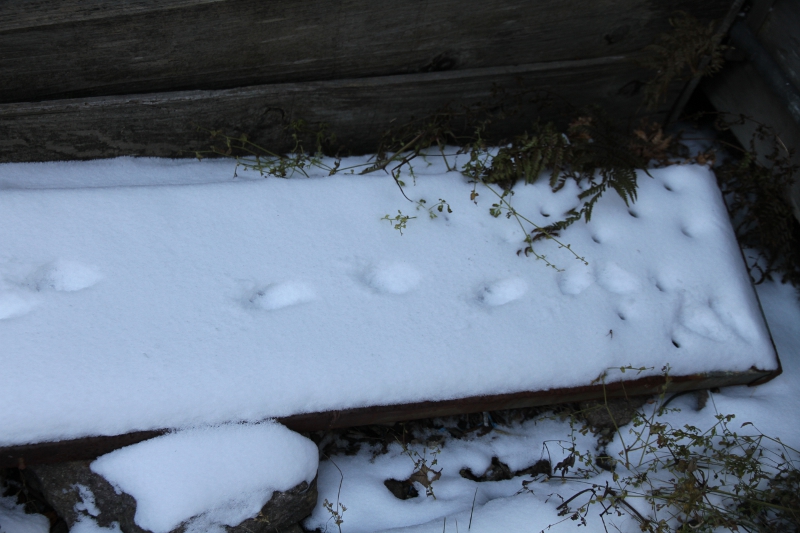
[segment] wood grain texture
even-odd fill
[[[189,8],[206,4],[222,2],[227,0],[120,0],[113,1],[103,0],[63,0],[59,1],[25,0],[0,0],[0,32],[30,28],[39,28],[57,24],[74,23],[153,12],[167,12],[173,9]]]
[[[759,40],[778,64],[791,81],[795,88],[800,89],[800,3],[795,0],[775,0],[757,34]]]
[[[599,59],[357,79],[268,85],[213,91],[190,91],[142,95],[132,95],[25,103],[0,104],[0,162],[62,160],[112,157],[124,155],[169,157],[191,157],[196,150],[206,150],[209,145],[208,135],[197,131],[197,125],[235,135],[245,133],[254,141],[275,151],[288,151],[291,145],[284,126],[299,118],[313,125],[327,124],[343,145],[355,153],[373,152],[381,136],[390,124],[423,117],[447,104],[470,104],[490,101],[494,87],[503,87],[511,93],[529,89],[548,92],[556,97],[554,105],[541,109],[538,102],[523,102],[521,115],[504,122],[499,134],[519,133],[537,118],[568,118],[571,105],[600,104],[613,116],[628,117],[640,107],[640,95],[637,91],[646,74],[626,56]]]
[[[723,18],[732,0],[689,1],[685,0],[413,0],[391,3],[368,0],[137,0],[113,2],[74,0],[0,0],[0,102],[8,102],[199,89],[208,90],[264,84],[367,77],[420,72],[482,68],[602,57],[637,52],[669,28],[668,17],[677,10],[685,10],[704,20]]]
[[[473,397],[453,400],[370,407],[296,415],[277,419],[293,431],[304,432],[376,424],[388,424],[401,421],[516,408],[555,405],[561,403],[645,395],[659,395],[665,383],[664,377],[651,377],[632,380],[562,389]],[[112,436],[98,436],[54,442],[38,443],[0,448],[0,468],[80,460],[90,460],[119,448],[149,439],[167,433],[167,428]],[[746,372],[730,373],[724,372],[672,377],[666,389],[669,394],[691,390],[701,390],[725,386],[759,383],[779,375],[781,370],[769,372],[754,369]]]

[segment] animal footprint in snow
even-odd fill
[[[273,284],[257,291],[249,298],[249,302],[254,306],[260,309],[269,310],[275,310],[312,301],[316,298],[316,294],[311,286],[303,282],[295,281],[286,282]]]
[[[11,292],[0,292],[0,320],[17,317],[28,313],[35,305],[35,301],[18,294]]]
[[[635,276],[622,268],[614,262],[609,262],[599,268],[597,272],[597,282],[601,287],[610,292],[617,294],[625,294],[637,291],[640,287],[640,282]]]
[[[422,278],[422,276],[418,270],[407,263],[399,262],[379,265],[367,271],[364,275],[364,280],[367,285],[379,292],[393,294],[404,294],[414,289],[419,283]]]
[[[704,303],[694,298],[684,297],[679,314],[679,321],[681,325],[690,331],[704,337],[717,341],[722,342],[730,340],[734,334],[720,319],[717,313],[712,307],[710,303]]]
[[[558,283],[561,293],[565,295],[578,295],[594,283],[595,279],[591,266],[583,264],[575,264],[566,269],[565,271],[560,273]]]
[[[528,291],[528,284],[521,278],[514,277],[498,280],[485,285],[478,291],[477,299],[484,304],[490,306],[500,306],[521,298]]]
[[[41,267],[28,278],[27,285],[38,291],[48,290],[61,291],[78,291],[92,286],[98,282],[102,277],[99,271],[94,267],[73,261],[65,260],[58,260]]]

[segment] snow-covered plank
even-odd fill
[[[290,422],[295,415],[391,410],[399,406],[492,397],[511,402],[516,394],[559,394],[559,390],[603,391],[597,380],[659,379],[666,364],[675,380],[702,387],[758,379],[780,368],[712,173],[703,167],[671,167],[640,175],[639,200],[630,208],[610,193],[597,204],[591,223],[571,226],[561,239],[588,262],[587,266],[550,240],[536,245],[563,273],[517,254],[524,234],[514,218],[491,218],[487,209],[497,199],[487,187],[471,202],[472,186],[434,157],[406,178],[406,192],[412,199],[446,200],[452,209],[432,218],[403,199],[390,177],[347,175],[301,179],[233,179],[230,162],[162,161],[125,159],[79,163],[3,165],[0,204],[0,356],[9,372],[0,373],[0,447],[274,417]],[[576,205],[579,189],[573,184],[554,194],[543,184],[516,187],[512,200],[519,211],[541,225]],[[400,210],[411,216],[402,235],[380,217]],[[21,190],[19,187],[83,187]],[[620,366],[645,369],[619,373]],[[129,186],[179,183],[194,185]]]
[[[490,411],[555,405],[580,401],[641,396],[653,396],[737,385],[755,386],[770,380],[781,373],[779,363],[778,368],[768,371],[752,369],[742,372],[718,372],[671,377],[669,382],[657,376],[587,386],[463,398],[452,400],[418,402],[407,404],[375,406],[304,414],[277,418],[278,422],[297,432],[324,431],[333,429],[399,422],[424,418],[443,417]],[[93,459],[109,452],[168,433],[170,429],[140,431],[118,435],[86,437],[75,439],[0,447],[0,467],[24,467],[28,465]]]

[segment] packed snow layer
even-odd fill
[[[391,177],[382,174],[283,179],[235,178],[231,163],[125,159],[79,163],[0,165],[0,356],[13,371],[0,373],[0,445],[160,428],[263,419],[306,412],[586,385],[614,366],[648,367],[651,375],[669,363],[672,374],[776,368],[777,361],[712,172],[701,166],[675,166],[639,175],[639,200],[629,208],[611,190],[598,202],[590,224],[577,223],[559,237],[588,262],[588,267],[552,241],[535,244],[563,273],[519,253],[525,234],[515,218],[492,218],[487,211],[498,197],[482,185],[471,202],[472,185],[437,159],[418,165],[404,190],[411,199],[446,200],[451,207],[433,218],[404,199]],[[511,201],[520,214],[543,226],[579,204],[574,182],[553,195],[544,180],[534,186],[517,185]],[[401,233],[381,216],[412,215]]]
[[[134,520],[141,528],[157,533],[165,533],[188,521],[187,532],[225,531],[220,525],[235,526],[258,513],[275,491],[284,492],[304,482],[310,483],[317,474],[318,450],[312,441],[274,422],[258,424],[241,424],[192,429],[169,434],[121,449],[101,457],[91,464],[92,471],[103,476],[117,488],[135,497],[137,505]]]

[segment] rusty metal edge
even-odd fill
[[[295,431],[306,432],[374,424],[388,424],[401,421],[505,409],[551,405],[595,399],[650,395],[736,385],[748,385],[764,383],[782,372],[779,358],[777,368],[770,371],[753,368],[745,372],[719,372],[678,376],[652,376],[632,380],[540,391],[530,391],[438,401],[431,401],[394,405],[375,406],[301,414],[278,418],[278,422]],[[0,468],[24,468],[29,465],[93,459],[111,451],[168,433],[171,429],[157,429],[110,436],[93,436],[61,441],[33,443],[0,448]]]
[[[757,291],[755,282],[751,275],[751,287],[757,303],[759,312],[763,319],[766,328],[770,343],[773,349],[777,366],[776,370],[768,374],[749,383],[748,386],[756,386],[764,384],[779,376],[783,371],[779,353],[776,345],[761,301]],[[750,273],[744,250],[740,247],[740,251],[743,263]]]

